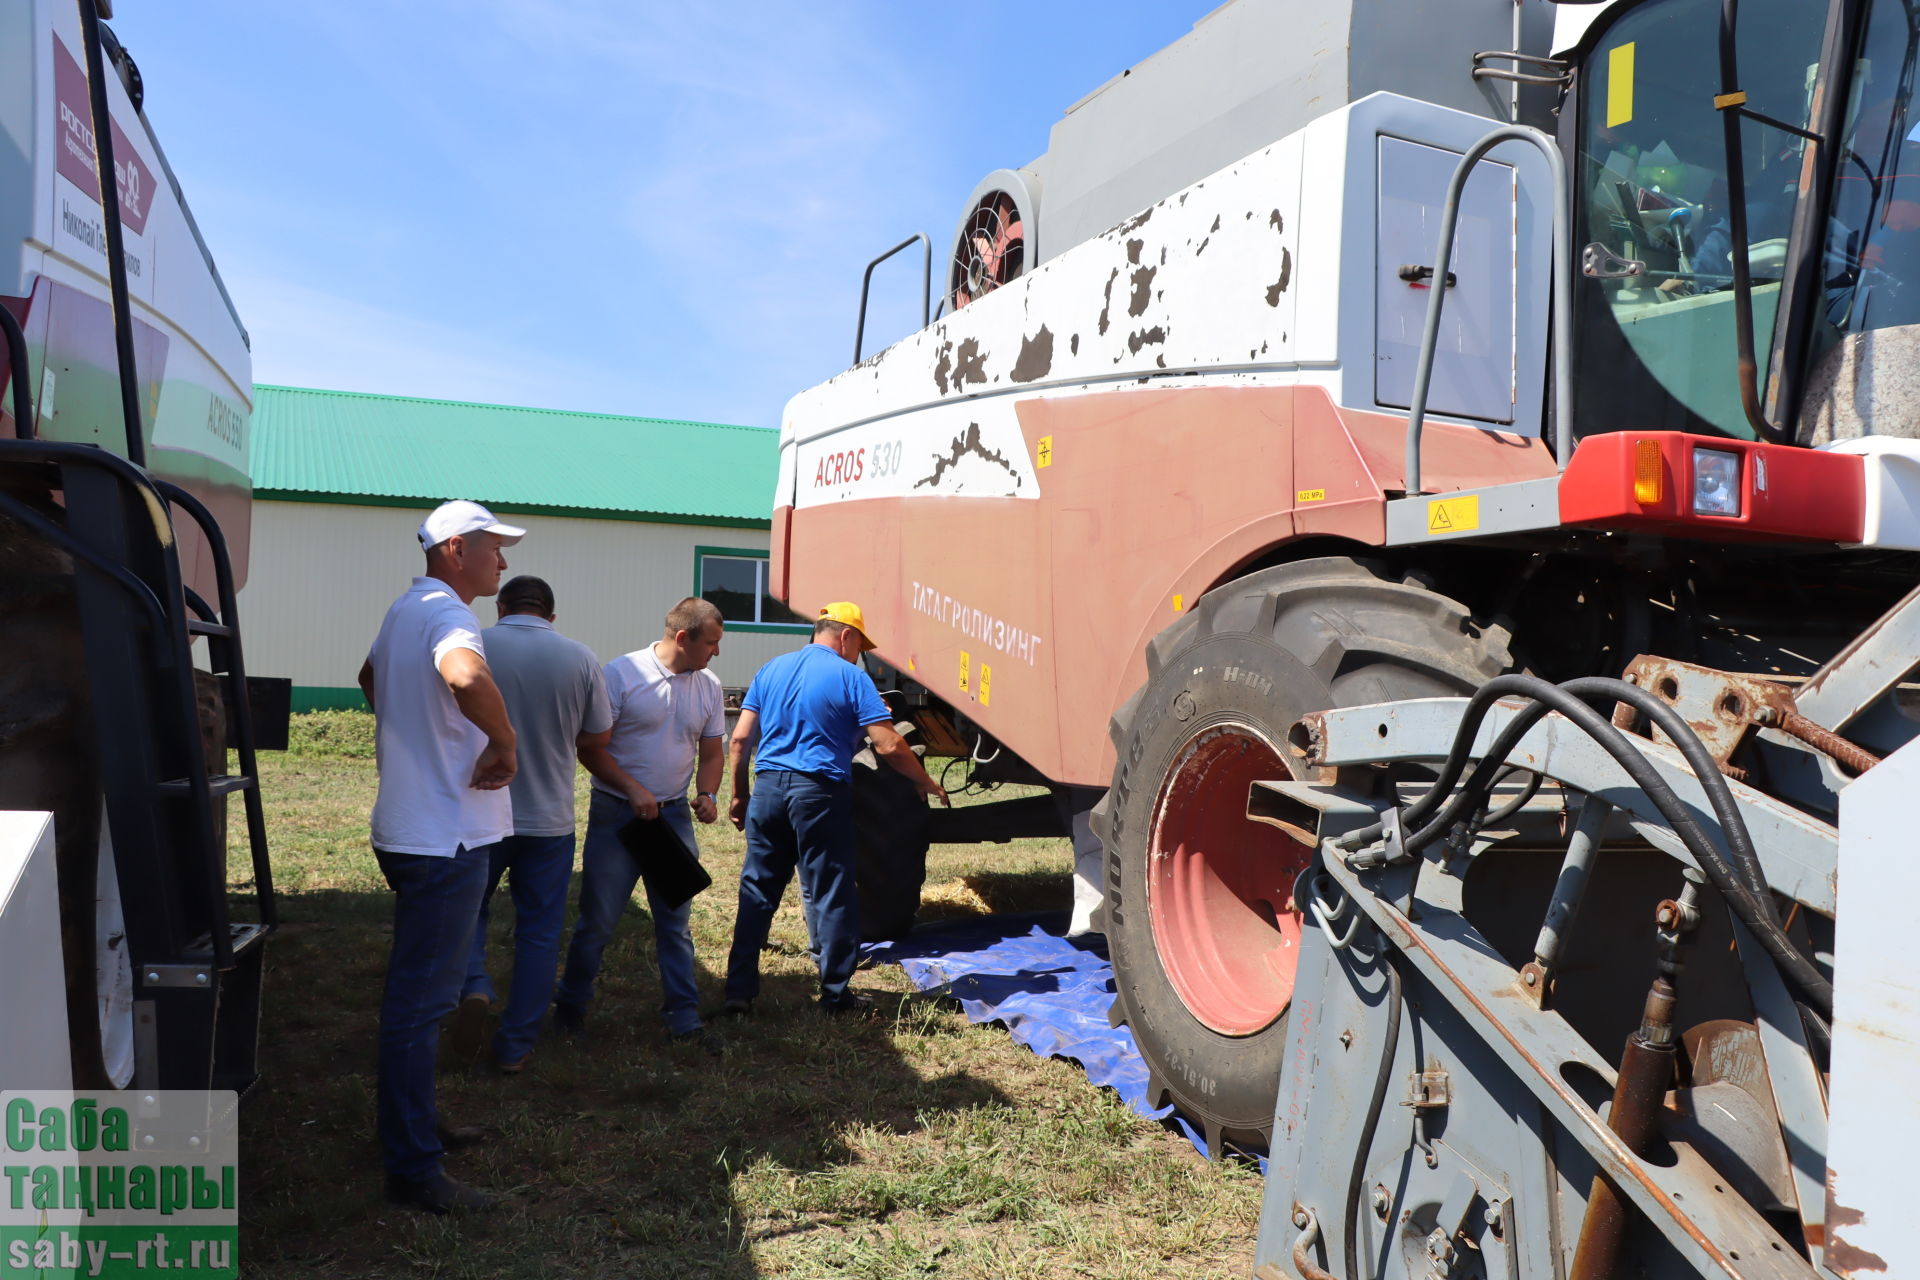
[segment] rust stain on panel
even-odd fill
[[[1267,288],[1265,295],[1268,305],[1277,308],[1280,296],[1289,286],[1292,266],[1290,250],[1283,247],[1280,274],[1276,282]]]
[[[1151,267],[1141,267],[1131,273],[1130,281],[1131,291],[1128,307],[1128,314],[1133,317],[1138,317],[1143,314],[1149,302],[1152,289],[1152,284],[1157,268]]]
[[[984,447],[979,422],[970,422],[965,432],[953,440],[947,454],[935,456],[934,468],[930,474],[915,482],[914,488],[928,487],[937,488],[946,472],[957,465],[967,456],[975,456],[1001,467],[1015,480],[1016,489],[1024,481],[1002,453]]]
[[[976,338],[968,338],[961,342],[955,353],[955,363],[952,375],[952,385],[957,389],[966,383],[985,384],[987,379],[984,367],[985,357]]]
[[[1863,1273],[1884,1273],[1889,1269],[1886,1261],[1878,1255],[1850,1244],[1842,1236],[1842,1229],[1864,1225],[1865,1217],[1861,1211],[1839,1204],[1835,1197],[1835,1171],[1829,1168],[1826,1183],[1824,1264],[1827,1269],[1846,1276],[1857,1276]]]
[[[1023,339],[1022,349],[1010,375],[1012,381],[1018,383],[1030,383],[1050,374],[1054,345],[1053,336],[1047,326],[1042,325],[1036,334]]]

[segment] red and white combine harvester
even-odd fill
[[[1238,1],[1070,109],[1031,165],[990,174],[965,207],[932,323],[789,403],[775,509],[772,589],[798,608],[855,597],[872,620],[878,673],[931,754],[971,755],[976,777],[1045,784],[1051,798],[961,809],[934,840],[1072,829],[1115,966],[1116,1002],[1162,1092],[1222,1146],[1268,1149],[1271,1171],[1259,1276],[1855,1276],[1920,1269],[1899,1162],[1920,1114],[1902,1080],[1920,1035],[1903,949],[1915,871],[1901,801],[1920,781],[1908,674],[1920,657],[1920,31],[1907,0]],[[869,916],[882,933],[910,918],[927,821],[885,789],[885,771],[863,783]]]

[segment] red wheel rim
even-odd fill
[[[1147,905],[1156,946],[1169,980],[1193,1017],[1212,1030],[1230,1036],[1249,1036],[1272,1024],[1287,1008],[1295,985],[1300,939],[1300,915],[1291,905],[1292,885],[1311,857],[1311,849],[1271,826],[1246,820],[1249,783],[1292,776],[1274,748],[1251,728],[1233,724],[1212,726],[1191,738],[1181,749],[1157,798],[1148,850]]]

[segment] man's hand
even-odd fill
[[[694,814],[699,821],[704,824],[711,824],[717,821],[718,817],[717,800],[713,797],[704,793],[697,796],[694,806]]]
[[[747,795],[742,794],[737,789],[730,803],[729,817],[732,824],[736,829],[743,831],[747,815],[749,799]]]
[[[660,805],[658,800],[647,788],[635,781],[627,793],[627,798],[636,816],[643,819],[651,820],[659,817]]]
[[[949,795],[940,784],[928,776],[923,775],[920,779],[915,779],[916,790],[921,797],[929,800],[938,799],[943,807],[951,807]]]
[[[494,790],[506,787],[517,773],[517,747],[511,742],[503,747],[491,741],[477,760],[470,786],[475,789]]]

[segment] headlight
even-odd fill
[[[1738,517],[1741,513],[1741,457],[1740,453],[1696,446],[1692,452],[1693,488],[1693,510],[1694,514]]]

